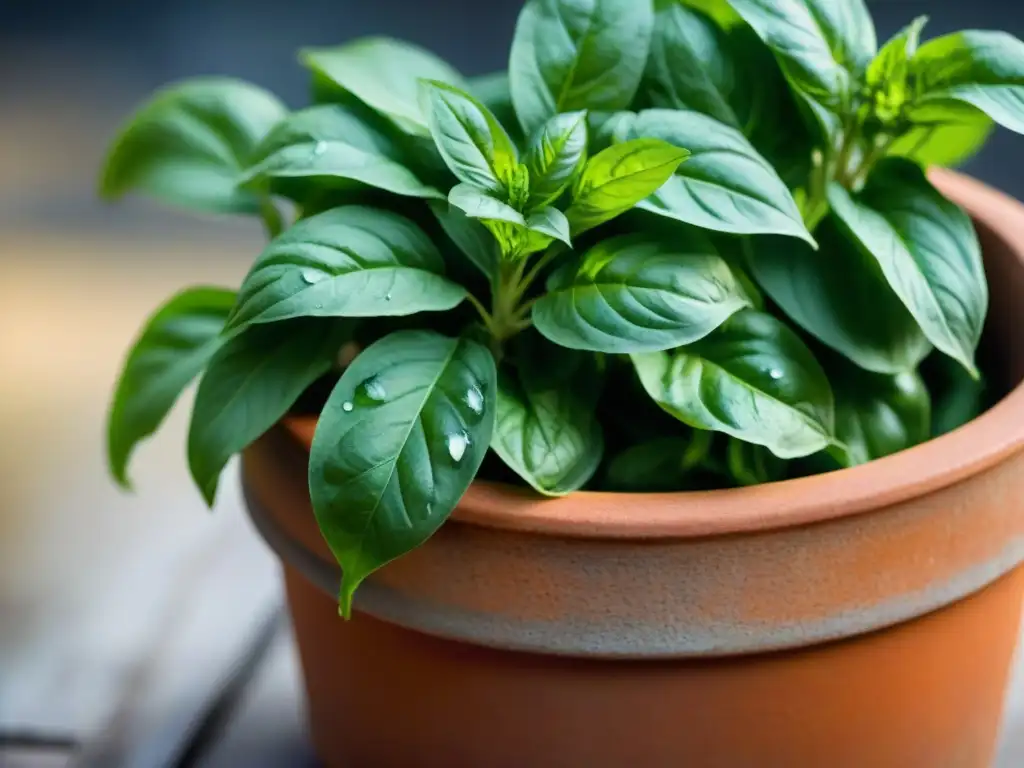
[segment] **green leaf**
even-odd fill
[[[755,486],[778,481],[785,478],[786,460],[778,458],[763,446],[757,445],[732,437],[728,437],[726,448],[726,468],[731,479],[739,486]]]
[[[928,20],[927,16],[921,15],[891,38],[881,49],[869,65],[866,72],[866,83],[872,87],[883,86],[891,82],[898,83],[903,86],[909,73],[910,61],[917,52],[921,32]]]
[[[594,356],[570,352],[556,347],[540,352],[536,347],[547,342],[537,338],[530,355],[521,358],[517,369],[505,365],[499,373],[495,428],[490,445],[507,465],[539,492],[553,496],[564,495],[582,487],[596,471],[603,453],[603,432],[594,412],[601,379]]]
[[[924,334],[935,347],[962,363],[968,371],[976,372],[974,354],[981,334],[988,305],[988,292],[979,244],[972,223],[965,212],[932,187],[919,167],[905,160],[891,159],[877,165],[863,191],[855,198],[836,184],[829,188],[829,202],[838,219],[861,248],[876,260],[888,283],[918,323]]]
[[[533,321],[538,331],[555,343],[568,348],[613,353],[622,353],[661,350],[696,341],[711,332],[747,303],[731,271],[704,234],[691,229],[668,240],[648,235],[627,235],[604,240],[586,252],[580,260],[556,271],[548,281],[547,291],[533,306]]]
[[[839,443],[829,451],[844,466],[854,466],[901,451],[927,440],[930,432],[931,408],[929,394],[918,374],[912,371],[894,375],[883,375],[866,372],[838,358],[829,365],[828,372],[834,389],[836,401],[836,433]]]
[[[321,105],[294,113],[272,131],[256,151],[252,165],[243,176],[242,183],[306,179],[314,180],[318,188],[346,189],[363,185],[410,197],[445,198],[438,190],[424,184],[404,165],[401,151],[389,138],[363,122],[347,108],[336,105]],[[288,196],[287,188],[274,190]]]
[[[382,37],[360,39],[337,47],[306,49],[299,54],[302,61],[314,74],[351,94],[379,113],[386,116],[407,133],[424,136],[429,136],[427,116],[421,110],[418,96],[420,78],[448,83],[461,89],[465,84],[460,74],[445,62],[418,46]]]
[[[804,225],[799,209],[786,186],[769,163],[761,157],[740,132],[697,112],[656,109],[641,112],[633,122],[620,124],[620,139],[635,139],[641,136],[659,139],[667,143],[688,148],[690,156],[660,188],[637,205],[642,209],[706,229],[737,234],[780,234],[801,238],[813,244],[814,240]]]
[[[99,191],[105,199],[118,199],[130,192],[138,191],[172,204],[201,211],[255,213],[260,209],[260,198],[253,192],[239,188],[238,182],[253,150],[266,133],[287,113],[285,107],[271,94],[250,84],[228,78],[197,78],[160,89],[122,128],[105,161]]]
[[[313,318],[299,318],[283,322],[256,326],[224,343],[211,358],[197,390],[188,437],[188,457],[190,470],[207,503],[213,506],[221,473],[230,458],[256,440],[282,418],[307,388],[332,368],[342,345],[350,336],[351,327],[344,323]]]
[[[531,141],[523,159],[529,170],[530,186],[529,207],[543,207],[555,201],[574,180],[582,168],[587,156],[587,124],[585,110],[555,116],[543,124]]]
[[[725,30],[730,30],[743,25],[743,20],[730,5],[728,0],[656,0],[656,3],[663,5],[678,1],[683,5],[701,12],[713,20],[715,24]]]
[[[370,573],[424,543],[445,521],[471,483],[490,444],[495,418],[496,374],[494,361],[487,349],[474,342],[419,330],[395,332],[370,346],[346,370],[323,409],[312,444],[309,463],[310,494],[319,527],[343,571],[340,602],[342,615],[350,616],[353,592]]]
[[[956,166],[967,160],[980,150],[992,132],[993,122],[984,112],[964,102],[933,100],[924,105],[918,106],[913,111],[914,122],[890,146],[886,154],[907,158],[922,165]]]
[[[532,232],[539,233],[551,239],[556,239],[568,246],[572,246],[569,221],[563,213],[552,207],[546,207],[531,213],[526,222],[528,229]]]
[[[504,71],[498,71],[490,74],[471,78],[468,84],[468,89],[495,117],[498,121],[509,133],[512,139],[517,142],[522,139],[519,129],[518,120],[512,102],[508,73]]]
[[[930,40],[921,46],[912,62],[912,72],[915,76],[919,108],[924,109],[933,101],[957,100],[973,105],[986,113],[999,124],[1018,133],[1024,133],[1024,42],[1005,32],[968,30]],[[920,118],[916,109],[910,109],[909,118],[916,121]]]
[[[359,206],[342,206],[300,221],[269,244],[246,276],[227,327],[236,333],[251,325],[299,317],[353,317],[400,316],[426,311],[444,311],[457,305],[464,299],[466,290],[443,277],[444,261],[432,242],[415,224],[395,213]]]
[[[461,183],[452,188],[449,194],[449,203],[465,213],[470,218],[488,221],[501,221],[525,227],[526,221],[521,213],[502,201],[488,194],[477,187],[467,183]]]
[[[702,430],[694,430],[691,437],[664,437],[633,445],[616,455],[608,465],[605,481],[607,489],[623,492],[660,492],[687,490],[693,485],[693,475],[707,455],[713,433]]]
[[[493,280],[498,275],[498,263],[500,256],[495,240],[484,225],[473,219],[457,208],[447,203],[431,202],[430,207],[445,233],[468,259],[489,279]]]
[[[815,230],[821,248],[816,252],[805,244],[791,239],[768,237],[752,239],[753,251],[747,266],[762,289],[795,323],[829,347],[839,352],[863,368],[880,373],[897,373],[914,369],[932,348],[916,322],[889,286],[876,262],[838,232],[833,217],[828,217]]]
[[[948,433],[971,421],[984,410],[989,396],[988,387],[984,379],[973,379],[963,367],[945,355],[935,354],[926,358],[921,367],[921,374],[931,395],[932,404],[930,435],[936,437]]]
[[[496,195],[506,195],[517,164],[517,152],[506,132],[484,105],[463,91],[436,81],[424,81],[420,90],[424,112],[428,115],[430,131],[439,152],[450,170],[460,181]]]
[[[110,473],[123,488],[130,488],[127,470],[130,457],[136,445],[157,430],[183,390],[204,367],[220,343],[220,333],[235,301],[234,291],[210,287],[194,287],[176,294],[148,319],[125,361],[108,414],[108,458]]]
[[[586,109],[612,112],[628,108],[635,94],[643,72],[648,52],[653,18],[651,0],[528,0],[519,16],[512,45],[509,67],[511,93],[516,112],[526,135],[532,135],[546,120],[560,113]]]
[[[573,234],[582,233],[623,213],[659,189],[672,175],[681,162],[689,156],[689,151],[656,139],[644,138],[614,144],[589,159],[575,185],[572,202],[566,213]]]
[[[646,392],[665,410],[696,429],[714,430],[767,448],[781,458],[794,458],[820,451],[832,442],[834,419],[833,397],[827,377],[810,351],[793,331],[768,314],[747,310],[736,314],[703,340],[673,351],[631,355]]]

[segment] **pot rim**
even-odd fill
[[[498,529],[577,538],[685,538],[742,533],[809,524],[875,510],[936,491],[996,465],[1024,447],[1024,381],[991,408],[956,430],[895,454],[860,465],[823,474],[748,487],[705,491],[634,493],[580,490],[561,498],[544,498],[526,488],[488,481],[475,481],[454,510],[452,520]],[[953,171],[934,169],[929,175],[938,188],[968,210],[973,219],[989,228],[1024,265],[1024,204],[976,180]],[[317,418],[289,416],[281,424],[308,452]]]

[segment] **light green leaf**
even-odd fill
[[[451,309],[463,300],[466,290],[443,277],[444,261],[432,242],[414,223],[395,213],[359,206],[342,206],[303,220],[272,241],[254,264],[242,285],[237,303],[227,326],[236,334],[251,325],[299,317],[355,317],[398,316]]]
[[[130,488],[127,470],[130,457],[136,445],[157,430],[183,390],[204,367],[219,345],[221,331],[235,301],[235,292],[211,287],[194,287],[176,294],[148,319],[124,363],[109,411],[107,440],[109,471],[123,488]]]
[[[386,116],[407,133],[424,136],[429,136],[427,116],[421,111],[418,95],[420,78],[439,81],[461,88],[466,85],[457,71],[434,55],[415,45],[383,37],[360,38],[338,47],[305,49],[300,55],[302,62],[315,74],[354,96],[377,112]]]
[[[469,217],[459,209],[447,203],[431,202],[430,207],[445,233],[468,259],[489,279],[494,279],[498,273],[498,263],[500,255],[494,238],[483,224]]]
[[[507,222],[522,227],[526,227],[526,222],[522,214],[507,204],[470,184],[462,183],[453,187],[449,194],[449,203],[462,211],[469,217],[475,219]]]
[[[494,361],[487,349],[474,342],[419,330],[395,332],[366,348],[346,370],[323,409],[312,444],[309,463],[309,490],[319,528],[343,571],[340,601],[342,615],[350,616],[353,592],[370,573],[424,543],[446,520],[474,478],[490,443],[495,420],[496,374]]]
[[[903,133],[890,145],[887,155],[905,157],[922,165],[955,166],[967,160],[980,150],[992,132],[993,122],[985,113],[967,103],[952,100],[944,101],[935,99],[914,108],[914,121],[909,129]]]
[[[620,139],[635,139],[642,136],[661,140],[669,144],[688,147],[690,156],[661,187],[638,205],[642,209],[711,230],[736,234],[780,234],[801,238],[813,244],[814,240],[804,225],[799,209],[785,184],[768,162],[761,157],[740,132],[700,113],[657,109],[640,112],[633,122],[620,124]]]
[[[876,87],[892,82],[904,85],[909,71],[909,63],[917,52],[921,32],[929,18],[923,15],[916,18],[887,42],[871,62],[866,71],[866,81],[869,86]]]
[[[255,213],[260,209],[260,197],[252,192],[238,187],[239,179],[253,150],[266,133],[286,114],[286,108],[271,94],[250,84],[227,78],[196,78],[163,88],[138,110],[122,129],[108,153],[102,173],[100,192],[105,199],[118,199],[130,192],[138,191],[172,204],[201,211]]]
[[[190,470],[208,505],[213,506],[220,476],[229,459],[257,439],[283,417],[307,388],[332,368],[342,345],[352,335],[348,323],[317,318],[298,318],[282,322],[255,326],[224,343],[211,358],[198,387],[188,435],[188,457]]]
[[[465,92],[437,81],[424,81],[420,89],[424,112],[428,115],[430,131],[439,152],[450,170],[460,181],[496,195],[507,194],[517,163],[517,152],[506,132],[485,106]]]
[[[532,232],[539,233],[549,238],[558,240],[571,247],[570,227],[569,222],[565,215],[553,207],[546,207],[531,213],[526,222],[528,229]]]
[[[932,348],[916,322],[889,286],[875,260],[864,253],[838,231],[833,218],[829,216],[814,231],[821,247],[817,253],[799,241],[775,237],[752,238],[753,252],[747,266],[760,287],[796,324],[828,346],[867,370],[893,374],[914,369]]]
[[[648,235],[628,235],[604,240],[586,252],[578,262],[568,264],[550,276],[546,294],[533,305],[533,320],[538,331],[552,341],[567,348],[613,353],[661,350],[696,341],[711,332],[748,303],[730,270],[704,234],[691,229],[667,240]]]
[[[892,289],[919,324],[924,334],[935,347],[962,363],[968,371],[976,372],[974,354],[981,334],[988,305],[988,292],[979,243],[972,224],[965,212],[932,187],[919,167],[905,160],[890,159],[876,167],[863,191],[855,198],[836,184],[829,189],[829,202],[838,219],[865,253],[874,258]]]
[[[556,114],[584,109],[616,112],[630,106],[640,81],[648,53],[653,17],[651,0],[528,0],[521,12],[516,27],[510,56],[509,73],[512,99],[525,135],[531,135],[547,120]]]
[[[523,159],[529,169],[530,187],[528,204],[532,207],[543,207],[555,201],[572,183],[582,168],[587,156],[587,124],[585,110],[558,115],[545,122],[531,141]]]
[[[656,3],[665,4],[679,1],[683,5],[701,12],[713,20],[721,29],[731,30],[744,24],[743,20],[730,5],[728,0],[656,0]]]
[[[390,138],[361,120],[351,109],[338,105],[321,105],[294,113],[273,129],[255,152],[252,164],[242,177],[242,183],[304,179],[314,180],[318,188],[347,188],[364,185],[405,196],[444,199],[439,191],[422,183],[404,164],[402,151]],[[288,188],[274,190],[287,196]]]
[[[718,431],[767,448],[781,458],[794,458],[814,453],[831,444],[834,424],[834,406],[832,393],[824,371],[797,335],[772,316],[750,309],[735,314],[707,338],[674,351],[631,355],[646,391],[663,409],[694,428]]]
[[[673,146],[661,140],[644,138],[615,144],[595,155],[588,160],[573,189],[572,202],[566,213],[573,234],[579,234],[612,219],[628,210],[660,188],[689,154],[688,150]]]
[[[968,30],[930,40],[921,46],[912,62],[912,72],[916,78],[917,108],[910,109],[909,118],[915,122],[921,117],[916,109],[926,109],[930,102],[954,100],[965,102],[982,110],[999,124],[1018,133],[1024,133],[1024,42],[1005,32]]]

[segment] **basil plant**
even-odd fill
[[[904,449],[971,419],[986,401],[975,356],[989,300],[978,240],[967,214],[930,185],[925,167],[963,161],[981,146],[994,123],[1024,133],[1024,44],[1007,33],[971,30],[922,41],[922,17],[881,45],[862,0],[527,0],[515,28],[507,72],[469,79],[421,48],[380,37],[300,53],[312,81],[312,106],[292,111],[263,89],[229,78],[192,79],[161,90],[131,118],[110,150],[100,185],[107,199],[137,191],[189,209],[261,218],[270,240],[237,289],[201,285],[183,290],[151,315],[126,360],[109,415],[109,463],[123,485],[132,448],[157,429],[183,389],[198,377],[187,448],[191,474],[211,505],[225,464],[289,413],[319,414],[309,462],[309,490],[319,527],[343,570],[340,609],[347,617],[355,589],[368,574],[421,544],[443,523],[476,477],[521,483],[548,497],[580,490],[671,491],[761,483],[858,464]]]

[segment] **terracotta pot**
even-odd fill
[[[558,501],[483,482],[474,484],[447,525],[423,547],[383,569],[360,588],[353,621],[338,618],[335,599],[339,573],[315,525],[306,489],[306,460],[313,422],[292,421],[268,434],[244,454],[244,485],[255,523],[281,557],[306,682],[312,739],[327,766],[574,767],[623,766],[709,768],[983,768],[992,758],[1021,610],[1024,549],[1024,351],[1018,341],[1024,303],[1024,207],[975,181],[943,172],[935,181],[974,215],[983,242],[992,295],[989,328],[1007,397],[959,431],[855,469],[746,489],[674,494],[579,493]]]

